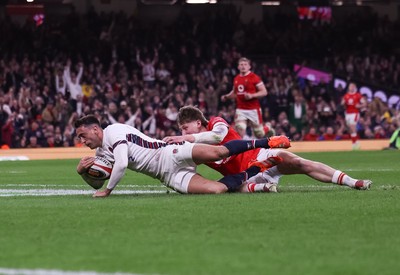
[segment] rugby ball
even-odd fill
[[[112,167],[113,167],[112,163],[106,159],[102,157],[96,156],[95,159],[94,164],[87,170],[86,174],[91,178],[97,180],[105,180],[109,179],[112,171]]]

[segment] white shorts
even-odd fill
[[[347,125],[356,125],[358,123],[360,115],[358,114],[360,113],[345,113],[345,120]]]
[[[269,182],[274,183],[276,182],[271,182],[270,178],[268,174],[268,170],[265,171],[256,175],[252,177],[247,180],[247,183],[264,183]],[[264,148],[260,150],[258,156],[257,155],[257,160],[261,161],[273,156],[277,156],[277,155],[280,150],[281,149],[264,149]]]
[[[250,125],[253,127],[255,127],[261,125],[262,125],[262,120],[261,109],[254,109],[250,110],[240,109],[236,109],[235,120],[235,122],[246,121],[250,121]]]
[[[159,163],[159,169],[163,175],[162,180],[163,184],[172,189],[178,192],[183,193],[187,193],[190,180],[196,173],[196,168],[197,166],[194,162],[192,158],[192,152],[194,143],[185,142],[183,145],[172,145],[164,147],[160,156]]]

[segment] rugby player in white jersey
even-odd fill
[[[223,145],[219,146],[198,143],[182,142],[175,144],[169,144],[163,141],[150,138],[135,128],[124,124],[111,124],[103,130],[95,116],[89,115],[78,119],[75,123],[76,135],[85,145],[92,149],[96,149],[96,155],[104,157],[114,164],[106,189],[95,192],[94,197],[107,197],[117,185],[123,176],[126,168],[145,174],[158,179],[164,184],[180,193],[215,194],[227,192],[238,191],[243,183],[250,177],[271,167],[274,163],[267,160],[252,163],[250,167],[241,173],[225,176],[218,181],[209,180],[196,173],[196,165],[219,160],[256,148],[290,148],[290,140],[284,136],[280,136],[255,140],[234,140]],[[94,162],[94,157],[83,157],[77,167],[77,172],[82,175]]]

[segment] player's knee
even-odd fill
[[[207,187],[208,188],[207,193],[212,194],[219,194],[226,193],[228,190],[228,188],[224,185],[218,182],[213,183],[215,184],[208,184]]]
[[[263,127],[262,126],[258,126],[253,129],[255,137],[258,138],[263,138],[265,136],[265,132]]]
[[[299,157],[297,157],[295,161],[296,161],[296,166],[299,170],[301,172],[305,174],[307,174],[311,172],[315,169],[315,163],[312,161]]]
[[[238,131],[245,131],[247,127],[247,124],[246,123],[242,121],[239,121],[235,123],[235,126]]]
[[[225,193],[229,190],[228,189],[226,186],[222,185],[219,186],[215,188],[214,189],[214,194],[220,194]]]

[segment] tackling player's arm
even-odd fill
[[[218,123],[214,125],[212,130],[198,133],[192,135],[194,139],[193,143],[195,143],[217,144],[221,143],[228,133],[228,126],[222,123]]]
[[[228,126],[223,123],[216,123],[211,131],[206,131],[198,133],[182,135],[183,136],[169,136],[164,138],[163,141],[167,142],[168,143],[175,143],[179,142],[186,141],[193,143],[220,144],[222,141],[228,133],[229,128],[228,127]]]
[[[95,197],[106,197],[110,195],[112,191],[120,181],[122,178],[128,165],[128,145],[125,143],[121,143],[115,147],[113,151],[115,161],[113,167],[110,178],[107,185],[106,189],[102,191],[98,191],[92,196]]]

